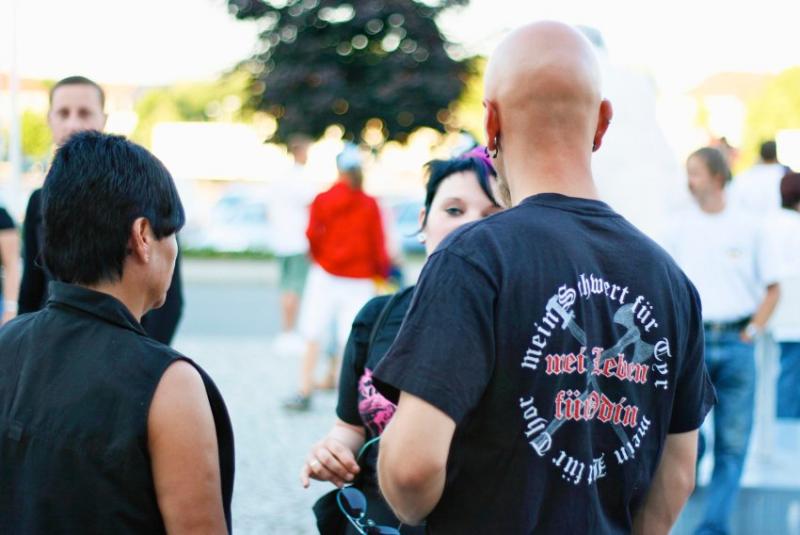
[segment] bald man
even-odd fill
[[[386,397],[398,399],[396,412],[381,439],[378,467],[381,490],[400,519],[412,525],[427,520],[427,532],[435,534],[668,533],[694,486],[697,431],[714,402],[714,392],[703,364],[703,335],[699,297],[692,284],[663,250],[600,200],[592,178],[591,153],[599,149],[612,115],[611,104],[601,98],[599,70],[591,44],[571,26],[545,21],[514,31],[499,47],[489,63],[485,82],[486,130],[489,147],[513,208],[453,233],[427,261],[399,336],[373,376]]]

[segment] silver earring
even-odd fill
[[[492,156],[495,160],[498,156],[499,150],[499,140],[497,136],[495,136],[494,141],[495,148],[494,149]]]
[[[421,232],[417,234],[417,239],[420,243],[424,244],[426,241],[426,236],[424,232]]]

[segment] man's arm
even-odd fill
[[[16,316],[18,305],[18,293],[20,285],[19,264],[19,236],[16,228],[0,230],[0,259],[3,269],[3,283],[2,290],[3,308],[2,320],[0,320],[0,324],[4,323]]]
[[[319,240],[321,239],[323,223],[322,224],[317,197],[309,207],[309,219],[306,231],[306,235],[309,245],[309,252],[313,260],[316,259],[319,253]]]
[[[382,436],[379,450],[378,469],[380,489],[390,506],[401,521],[411,525],[419,524],[433,509],[441,498],[445,483],[447,460],[456,424],[449,416],[429,403],[406,392],[401,392],[397,410]]]
[[[759,307],[748,326],[748,329],[751,325],[755,328],[755,332],[748,332],[747,327],[741,334],[742,341],[751,342],[755,334],[762,331],[769,321],[777,305],[780,298],[780,286],[776,283],[768,285],[766,294]]]
[[[223,509],[217,439],[213,416],[203,381],[196,369],[185,361],[177,361],[170,366],[164,374],[156,390],[150,409],[148,420],[148,442],[157,499],[167,532],[171,535],[179,534],[220,535],[228,533]]]
[[[698,442],[698,430],[687,432],[667,435],[663,453],[644,503],[634,517],[632,534],[637,535],[668,535],[695,486],[696,461]]]

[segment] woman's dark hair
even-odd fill
[[[56,153],[42,190],[44,237],[43,253],[46,266],[57,280],[86,285],[121,279],[133,222],[138,218],[145,216],[158,240],[180,231],[185,222],[184,210],[171,175],[159,160],[145,149],[122,137],[90,131],[73,135]]]
[[[454,174],[467,171],[471,171],[475,173],[480,188],[491,202],[496,206],[500,206],[493,195],[489,181],[491,176],[496,176],[493,169],[489,168],[480,158],[463,156],[447,160],[432,160],[426,164],[428,179],[426,185],[426,194],[424,203],[425,215],[422,225],[423,229],[426,226],[432,203],[441,184],[445,179]]]
[[[785,175],[780,184],[780,189],[782,201],[782,207],[789,209],[797,209],[798,203],[800,203],[800,173],[790,172]]]
[[[711,147],[704,147],[692,153],[688,158],[698,157],[702,159],[712,176],[718,176],[723,178],[723,187],[732,180],[732,175],[729,167],[724,155],[719,149]]]

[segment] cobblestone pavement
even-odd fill
[[[314,481],[309,489],[303,489],[299,482],[299,472],[310,446],[326,432],[334,420],[335,393],[322,393],[316,397],[311,411],[304,414],[287,413],[279,405],[297,386],[300,354],[278,354],[272,350],[272,341],[278,330],[278,293],[275,285],[276,271],[271,263],[220,263],[189,261],[184,263],[186,310],[175,343],[176,348],[203,366],[216,382],[226,401],[233,424],[236,444],[236,473],[233,505],[234,533],[246,535],[277,534],[316,534],[311,507],[314,501],[332,486]]]
[[[320,394],[314,400],[313,410],[304,414],[291,414],[281,409],[280,402],[296,385],[298,359],[272,353],[268,337],[234,338],[187,336],[177,340],[176,348],[199,362],[214,379],[224,396],[233,422],[236,444],[236,474],[233,510],[235,533],[248,535],[265,534],[316,534],[311,506],[316,498],[328,490],[328,485],[316,482],[308,489],[303,489],[299,482],[299,471],[309,447],[326,432],[334,417],[335,397],[333,393]]]

